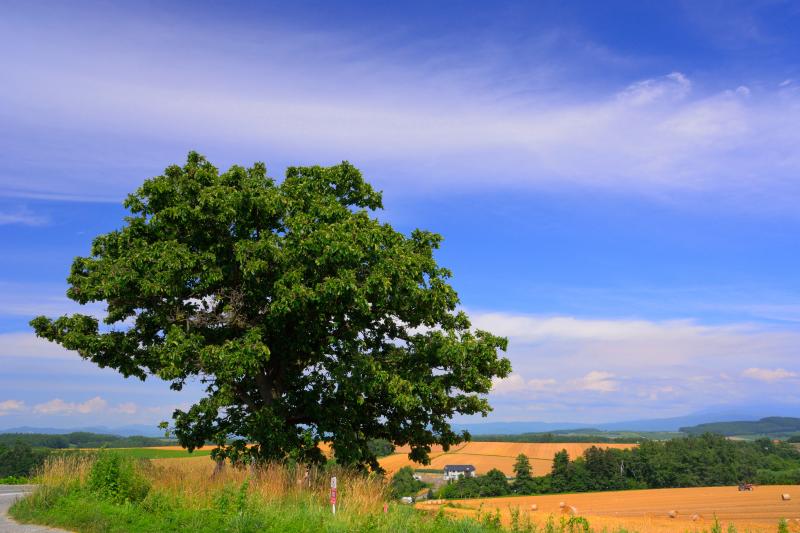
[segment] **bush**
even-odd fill
[[[11,477],[28,477],[34,474],[37,469],[41,467],[48,454],[47,450],[40,450],[34,449],[29,445],[21,441],[17,441],[11,447],[7,447],[0,445],[0,478]]]
[[[390,484],[390,492],[393,498],[399,498],[405,496],[415,496],[426,484],[414,478],[414,470],[410,467],[402,467],[392,478]]]
[[[24,477],[10,476],[5,477],[0,477],[0,484],[13,485],[25,484],[29,483],[29,479]]]
[[[141,463],[129,457],[110,452],[101,452],[91,469],[88,481],[88,488],[93,492],[104,498],[116,503],[131,502],[138,502],[143,500],[149,492],[150,484],[142,471]]]

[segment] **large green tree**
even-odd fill
[[[105,302],[108,311],[102,325],[92,316],[78,314],[52,319],[38,316],[31,323],[38,335],[78,352],[83,358],[142,380],[152,375],[168,381],[178,390],[194,378],[204,383],[206,395],[186,411],[174,411],[174,431],[180,443],[191,450],[209,441],[218,444],[218,458],[321,461],[320,441],[330,441],[339,463],[379,468],[368,440],[379,437],[411,448],[410,457],[424,463],[434,443],[448,447],[469,436],[452,430],[449,420],[456,414],[485,414],[491,409],[486,398],[493,377],[504,377],[511,371],[508,360],[500,356],[508,341],[485,331],[472,331],[467,315],[457,310],[458,296],[448,282],[450,271],[438,265],[433,255],[443,238],[422,229],[404,235],[370,214],[382,207],[382,198],[351,164],[289,168],[282,182],[269,178],[261,162],[248,169],[236,165],[223,174],[197,153],[190,153],[185,166],[172,165],[126,198],[129,213],[120,229],[94,238],[90,255],[73,260],[67,296],[80,303]]]

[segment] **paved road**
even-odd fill
[[[30,485],[0,485],[0,533],[68,533],[64,531],[43,526],[31,525],[21,525],[11,520],[6,513],[7,509],[18,499],[31,492],[34,487]]]

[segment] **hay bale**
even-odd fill
[[[537,511],[538,509],[538,505],[536,504],[531,504],[531,511]]]
[[[700,515],[696,514],[691,515],[691,521],[697,521],[701,519]]]
[[[787,501],[791,500],[791,497],[789,493],[784,493],[780,496],[783,501]]]
[[[559,502],[559,509],[560,507],[562,509],[566,507],[566,503],[564,501],[560,501],[562,502]]]
[[[577,516],[578,512],[577,508],[573,506],[564,506],[566,507],[562,508],[562,513],[568,515],[573,516]]]
[[[676,518],[678,513],[674,510],[670,510],[668,513],[669,518]]]

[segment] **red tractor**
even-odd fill
[[[741,491],[753,491],[755,486],[751,483],[743,483],[745,482],[738,484],[738,490]]]

